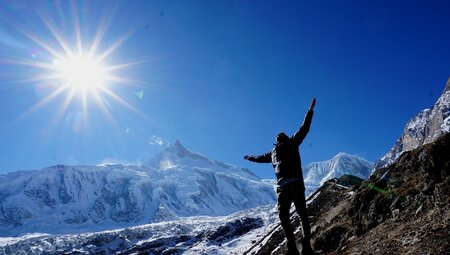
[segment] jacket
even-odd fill
[[[285,142],[275,144],[274,148],[270,152],[257,156],[250,156],[248,160],[260,163],[272,163],[277,179],[278,186],[286,180],[293,179],[300,179],[303,185],[303,179],[299,147],[305,138],[309,131],[313,115],[313,111],[308,111],[301,126],[297,132]]]

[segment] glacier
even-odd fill
[[[187,255],[208,254],[241,254],[248,250],[259,239],[278,225],[276,209],[272,204],[241,211],[227,216],[209,217],[211,216],[180,218],[176,220],[106,231],[89,233],[56,235],[40,234],[29,235],[13,238],[0,238],[0,254],[25,254],[29,255],[40,254],[140,254],[183,254]]]

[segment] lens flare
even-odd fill
[[[119,36],[115,41],[108,37],[108,47],[103,47],[102,41],[106,36],[107,27],[113,19],[112,12],[101,15],[104,19],[100,19],[95,34],[90,37],[83,33],[76,2],[73,2],[71,16],[62,22],[52,15],[44,8],[34,8],[43,23],[45,32],[38,33],[25,28],[20,23],[10,24],[30,40],[29,48],[34,49],[27,54],[28,58],[23,58],[11,55],[1,58],[0,62],[21,66],[32,67],[38,75],[20,80],[20,82],[36,84],[39,88],[40,100],[18,117],[11,125],[40,109],[56,99],[64,96],[61,105],[56,109],[56,113],[50,122],[50,126],[63,119],[68,115],[67,111],[71,106],[76,104],[82,107],[83,116],[88,116],[88,107],[97,107],[109,121],[115,122],[111,106],[113,102],[146,118],[148,118],[115,92],[114,88],[121,85],[134,86],[139,85],[140,81],[126,76],[125,70],[149,61],[147,60],[134,60],[130,62],[122,62],[113,64],[108,63],[109,57],[119,50],[119,49],[134,32],[138,26],[127,30],[123,36]],[[73,25],[72,33],[63,22]],[[136,95],[140,100],[143,96],[143,91],[139,91]],[[70,35],[67,39],[61,30]],[[42,88],[43,84],[47,84],[48,89]]]
[[[144,95],[144,91],[140,90],[142,91],[135,91],[134,93],[139,99],[143,99]]]

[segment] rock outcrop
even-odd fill
[[[375,169],[387,166],[391,164],[404,152],[417,148],[418,146],[432,142],[439,138],[442,134],[450,132],[450,77],[446,84],[446,86],[442,94],[432,108],[423,110],[419,113],[407,123],[400,138],[396,142],[395,144],[387,154],[376,162]]]
[[[388,167],[379,169],[366,181],[350,176],[346,176],[328,181],[319,189],[314,199],[307,208],[311,219],[313,248],[319,254],[450,254],[450,195],[450,134],[446,134],[434,142],[427,144],[408,152],[403,153],[395,162]],[[256,254],[283,254],[285,248],[284,235],[279,228],[259,250]],[[292,219],[298,225],[296,213]]]

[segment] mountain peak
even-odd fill
[[[326,161],[312,163],[305,166],[303,168],[304,179],[306,188],[310,192],[317,188],[321,185],[326,181],[333,178],[339,177],[345,174],[350,174],[365,179],[370,175],[370,172],[373,167],[373,163],[361,157],[349,154],[344,152],[340,152],[331,159]]]
[[[448,91],[450,91],[450,77],[449,77],[447,82],[446,85],[445,90],[444,88],[444,93]]]
[[[184,156],[192,152],[189,151],[189,150],[184,147],[178,139],[177,139],[175,143],[169,146],[168,149],[174,152],[178,152],[176,153],[180,156]]]
[[[388,153],[376,162],[375,169],[386,167],[393,163],[403,152],[412,150],[421,145],[433,142],[446,133],[450,132],[450,77],[447,81],[445,88],[442,94],[433,106],[429,109],[425,109],[421,111],[415,116],[409,120],[404,129],[402,134]]]
[[[183,158],[192,157],[195,153],[189,150],[184,146],[183,146],[181,142],[178,139],[174,142],[176,143],[171,144],[164,150],[159,154],[165,155],[165,157],[169,157],[172,158],[174,157],[179,158]]]
[[[173,145],[174,147],[178,147],[185,148],[178,139],[177,139]]]
[[[333,157],[334,158],[349,157],[356,157],[356,156],[348,154],[349,153],[342,152],[340,152]]]
[[[337,154],[331,159],[339,160],[337,159],[346,159],[359,161],[363,161],[367,163],[371,164],[371,162],[364,158],[360,156],[354,155],[345,152],[341,152]]]

